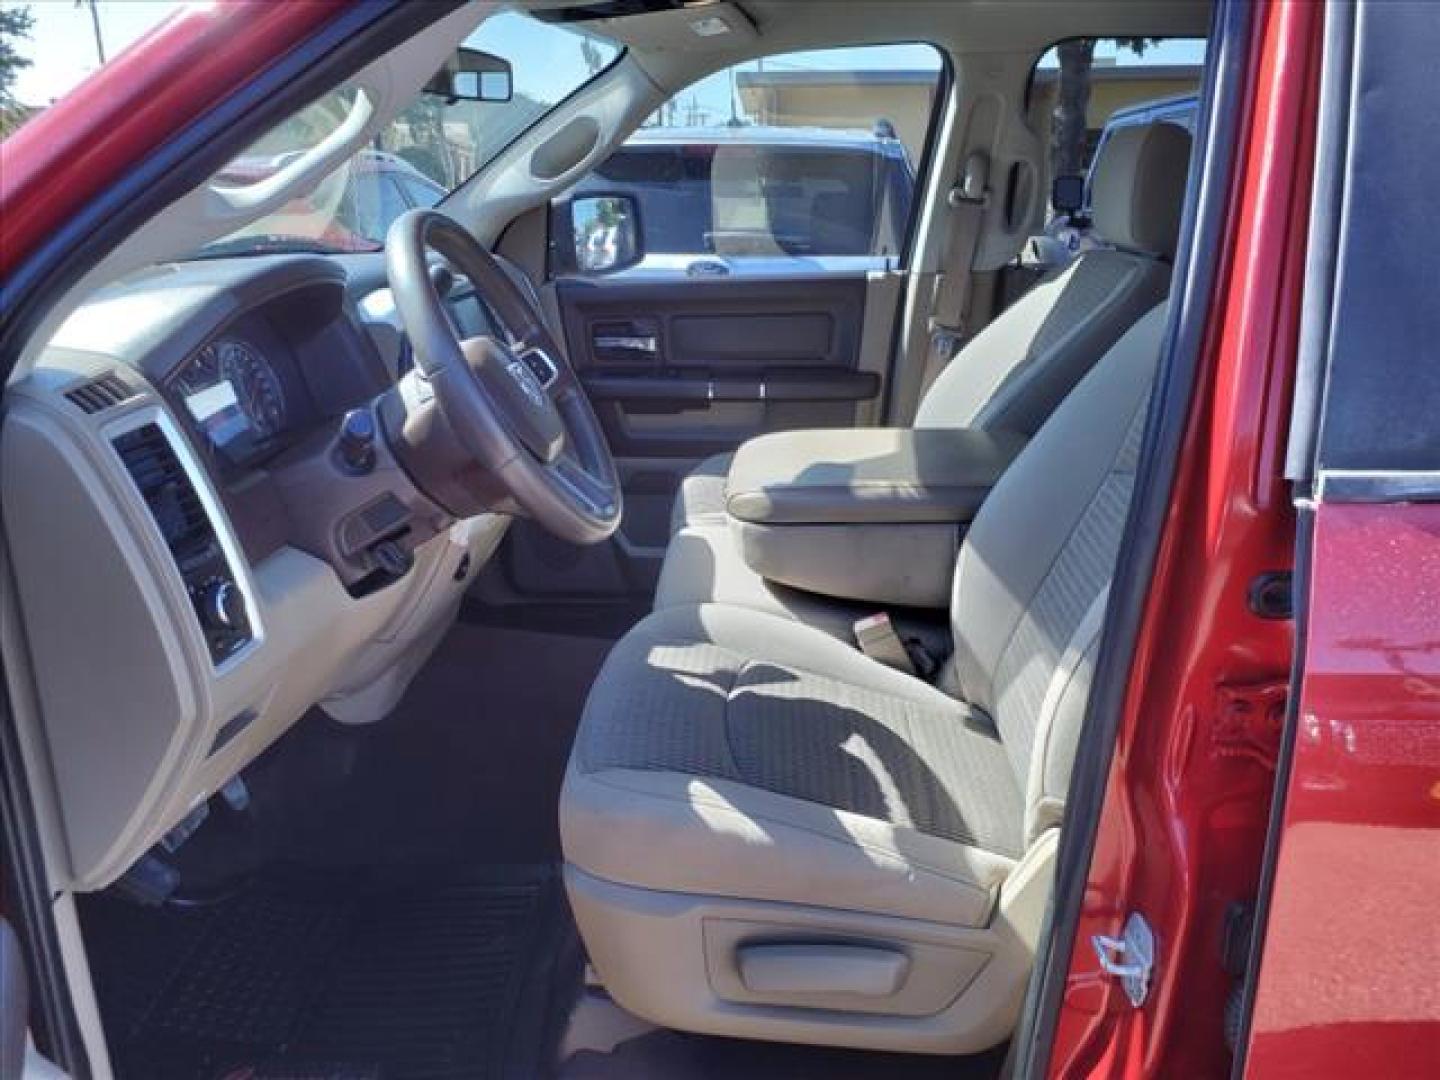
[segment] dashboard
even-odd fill
[[[49,841],[61,888],[104,888],[315,705],[352,723],[384,716],[453,620],[470,577],[498,546],[510,519],[498,513],[460,521],[429,499],[378,438],[373,469],[350,473],[335,455],[341,419],[395,393],[408,346],[385,302],[383,261],[263,255],[161,267],[96,294],[65,323],[29,374],[8,388],[0,439],[0,501],[34,684],[36,730],[21,729],[30,776],[43,778],[59,829]],[[461,289],[451,309],[459,324],[487,327],[484,305]]]

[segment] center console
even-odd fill
[[[726,510],[745,562],[766,580],[832,597],[922,608],[948,608],[951,577],[961,538],[986,496],[1027,441],[1018,433],[972,429],[829,429],[777,433],[750,440],[738,450],[726,484]]]

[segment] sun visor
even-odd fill
[[[736,5],[725,0],[715,0],[637,14],[597,18],[586,22],[598,31],[623,42],[640,51],[663,50],[704,51],[737,49],[757,40],[759,35],[755,25],[748,15]]]

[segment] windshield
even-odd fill
[[[424,90],[369,143],[333,172],[310,193],[198,251],[197,257],[301,251],[331,253],[380,250],[389,225],[407,209],[434,206],[498,155],[547,112],[608,68],[622,51],[614,42],[571,25],[546,23],[522,13],[507,12],[489,18],[466,39],[463,46],[510,62],[513,80],[507,100],[470,100]],[[238,188],[263,182],[344,125],[356,101],[356,91],[347,85],[301,110],[260,138],[211,179],[216,186]]]

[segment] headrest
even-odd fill
[[[1122,127],[1105,140],[1095,166],[1091,188],[1091,212],[1095,232],[1112,245],[1167,258],[1174,256],[1179,223],[1186,189],[1191,138],[1187,130],[1172,123],[1160,122]]]

